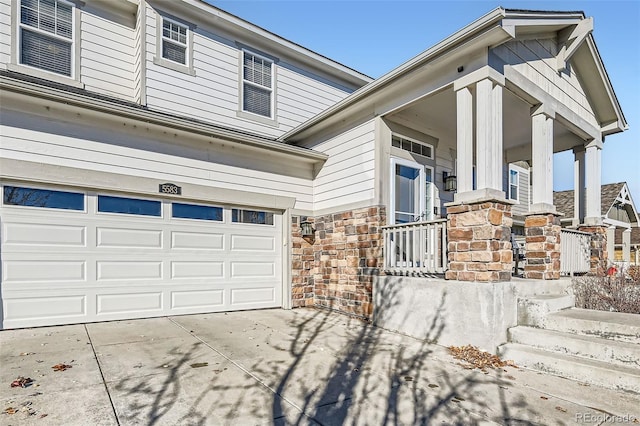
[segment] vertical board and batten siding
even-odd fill
[[[3,111],[3,122],[0,128],[3,138],[0,155],[5,158],[134,176],[209,186],[219,188],[297,198],[296,208],[312,210],[312,180],[282,175],[275,173],[216,163],[224,155],[212,149],[200,148],[190,144],[174,144],[151,137],[147,138],[111,129],[73,123],[57,122],[19,112]]]
[[[130,101],[134,101],[134,69],[136,60],[134,35],[135,29],[119,23],[105,17],[82,11],[81,16],[81,80],[86,90],[111,96]]]
[[[11,0],[0,0],[0,63],[11,63]]]
[[[567,71],[558,73],[556,69],[556,55],[558,51],[556,39],[534,39],[532,40],[516,40],[505,43],[492,49],[493,53],[547,93],[584,119],[595,126],[599,126],[584,90],[573,70],[569,67]]]
[[[240,50],[235,46],[235,40],[227,40],[200,27],[193,32],[193,65],[195,76],[173,70],[154,64],[153,59],[157,53],[157,12],[148,6],[146,18],[146,86],[147,104],[150,108],[189,117],[223,126],[242,129],[246,131],[271,137],[276,137],[297,126],[345,97],[348,93],[314,78],[295,72],[283,62],[274,63],[276,77],[275,90],[276,101],[275,108],[277,125],[264,124],[258,121],[238,116],[240,101]]]
[[[145,11],[138,7],[134,32],[134,45],[133,84],[133,101],[144,105],[144,100],[142,97],[143,90],[142,89],[144,82],[142,81],[143,77],[143,62],[142,60],[144,52],[143,39],[143,30],[144,32],[143,23],[145,22],[144,17]]]
[[[318,211],[332,209],[339,212],[343,206],[369,201],[373,202],[375,195],[375,120],[370,120],[331,139],[311,147],[315,150],[328,154],[329,158],[320,171],[314,181],[314,209]]]

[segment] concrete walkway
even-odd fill
[[[83,425],[318,424],[329,425],[436,424],[598,424],[640,418],[640,396],[585,385],[562,378],[510,367],[484,372],[463,369],[444,348],[373,327],[361,321],[324,311],[306,309],[293,311],[273,310],[197,315],[5,331],[0,332],[0,425]],[[23,388],[9,386],[19,375],[35,379],[31,386]],[[59,362],[73,366],[65,371],[53,371],[51,367]],[[19,410],[14,414],[3,413],[10,407]]]

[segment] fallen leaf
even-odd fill
[[[405,381],[413,381],[413,377],[409,376],[406,376],[404,377]]]
[[[54,371],[64,371],[67,369],[73,368],[72,367],[72,366],[67,364],[61,363],[59,364],[57,364],[51,367]]]
[[[190,365],[191,368],[199,368],[208,366],[208,362],[202,362],[200,363],[195,363]]]
[[[48,414],[44,413],[45,414],[41,414],[39,417],[39,418],[43,418],[48,416]]]
[[[20,387],[25,388],[29,386],[34,381],[30,378],[27,378],[20,376],[9,385],[13,388],[14,387]]]
[[[22,356],[26,356],[36,354],[33,352],[23,352],[18,355]]]
[[[4,413],[11,415],[12,415],[19,411],[18,410],[12,407],[7,407],[4,411]]]
[[[505,361],[501,359],[497,356],[481,350],[474,346],[470,345],[460,347],[452,346],[447,347],[449,351],[453,356],[454,358],[465,362],[465,364],[459,364],[467,369],[472,369],[476,368],[482,370],[483,372],[489,367],[495,368],[508,366],[517,368],[514,362],[509,360]]]
[[[508,379],[511,380],[515,380],[517,379],[513,376],[509,375],[505,377]]]
[[[436,384],[429,384],[427,385],[431,388],[435,388],[440,387]]]
[[[540,398],[544,400],[548,400],[549,398],[544,396],[540,396]]]
[[[556,406],[555,409],[562,412],[566,412],[568,411],[564,408],[560,406]]]

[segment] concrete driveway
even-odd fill
[[[0,424],[73,425],[319,424],[328,425],[353,424],[374,425],[391,424],[592,424],[640,417],[640,396],[583,385],[557,377],[509,367],[486,372],[464,369],[441,347],[377,328],[361,321],[325,311],[302,309],[290,311],[272,310],[196,315],[5,331],[0,332]],[[27,388],[9,386],[19,375],[35,380]],[[53,371],[52,366],[61,363],[73,366],[65,371]]]

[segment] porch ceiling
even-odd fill
[[[451,87],[437,93],[419,100],[387,116],[390,120],[438,138],[440,143],[455,148],[456,142],[456,101],[455,92]],[[530,110],[531,106],[508,90],[503,90],[503,126],[504,148],[507,153],[507,161],[529,160],[531,156],[531,121]],[[562,152],[585,142],[556,120],[554,126],[554,152]]]

